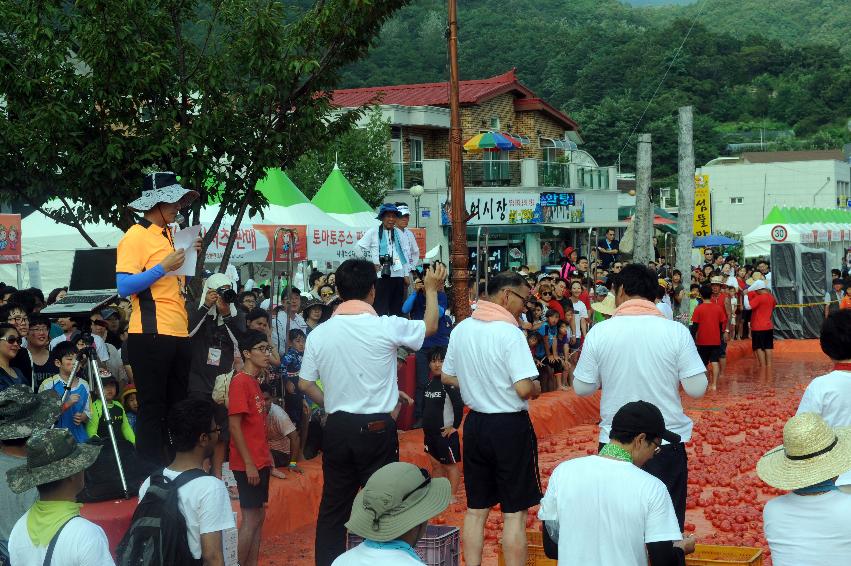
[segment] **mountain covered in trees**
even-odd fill
[[[522,83],[579,121],[587,148],[603,165],[619,161],[627,172],[634,166],[635,145],[630,133],[644,113],[637,131],[654,134],[654,178],[672,175],[676,168],[676,108],[690,103],[696,110],[695,137],[698,165],[729,150],[729,144],[764,139],[775,140],[778,148],[809,147],[837,147],[851,139],[846,123],[851,115],[851,54],[840,40],[842,30],[851,26],[851,3],[846,0],[702,0],[696,4],[638,7],[614,0],[504,0],[500,2],[469,0],[458,4],[461,79],[485,78],[515,67]],[[346,87],[398,84],[447,80],[448,71],[445,35],[445,0],[415,0],[385,25],[368,58],[344,71],[342,83]],[[674,60],[685,35],[689,37]]]

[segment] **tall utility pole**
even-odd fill
[[[653,230],[653,204],[650,196],[651,174],[651,134],[640,134],[638,138],[636,171],[636,205],[633,219],[635,239],[634,244],[634,262],[645,265],[650,261],[655,260],[652,242]]]
[[[691,106],[679,107],[678,134],[678,210],[678,228],[676,250],[676,267],[683,275],[683,284],[688,291],[690,284],[691,262],[691,256],[693,237],[693,223],[695,200],[695,162],[693,144],[693,110]],[[689,300],[683,300],[677,308],[676,316],[689,311]]]
[[[450,142],[449,146],[450,160],[451,212],[451,252],[450,256],[452,289],[452,311],[457,323],[470,316],[469,292],[468,288],[469,282],[467,236],[466,232],[467,216],[462,166],[462,137],[459,96],[459,77],[457,43],[457,0],[448,0],[448,47],[450,67]]]

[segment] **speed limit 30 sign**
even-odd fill
[[[771,237],[773,241],[778,242],[783,242],[787,239],[788,235],[788,231],[786,227],[782,225],[775,225],[771,230]]]

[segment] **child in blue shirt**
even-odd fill
[[[90,439],[85,426],[92,414],[90,389],[86,380],[80,378],[78,371],[69,387],[68,394],[63,403],[61,413],[57,422],[58,427],[68,429],[78,443],[85,443]],[[59,374],[42,382],[39,391],[54,390],[61,399],[65,393],[65,386],[71,374],[77,354],[77,346],[69,340],[58,344],[53,350],[51,354]]]
[[[562,378],[564,367],[558,348],[558,328],[560,316],[558,312],[554,309],[548,309],[545,314],[545,324],[540,327],[539,332],[543,338],[542,341],[545,352],[545,356],[541,362],[550,369],[550,374],[554,380],[541,384],[549,387],[545,390],[542,386],[542,391],[550,391],[563,388],[562,382]]]

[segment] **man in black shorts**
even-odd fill
[[[443,369],[443,383],[460,386],[463,401],[471,408],[464,424],[464,477],[468,508],[462,533],[465,562],[470,566],[480,566],[485,526],[490,508],[499,502],[504,519],[503,548],[506,566],[525,565],[527,551],[525,527],[528,508],[539,504],[542,495],[537,462],[537,441],[528,412],[528,399],[537,397],[541,392],[536,365],[517,321],[531,292],[527,281],[518,273],[504,272],[490,278],[487,290],[487,301],[480,298],[472,317],[461,322],[452,332]]]

